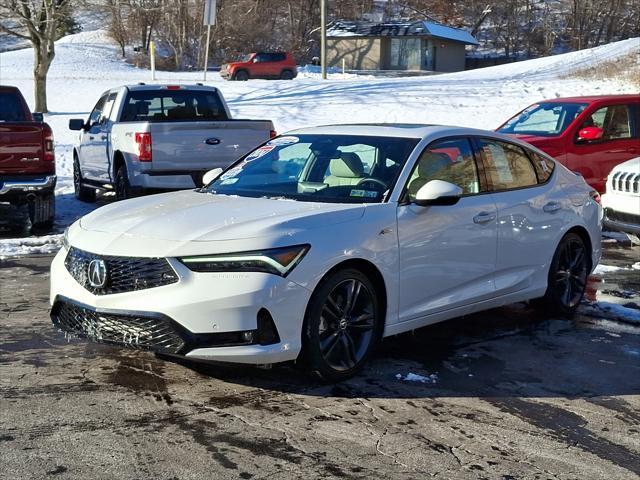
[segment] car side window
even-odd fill
[[[117,93],[111,93],[107,98],[103,107],[100,115],[98,121],[99,124],[103,124],[110,117],[115,101],[117,97]]]
[[[106,94],[100,98],[92,111],[90,115],[88,124],[91,126],[99,122],[101,116],[104,108],[105,103],[108,97]]]
[[[538,178],[538,183],[542,184],[547,182],[551,176],[553,172],[555,167],[555,163],[549,159],[535,152],[528,150],[528,154],[532,161]]]
[[[260,63],[267,62],[271,61],[271,57],[270,54],[266,53],[257,53],[254,59],[255,64],[256,63]]]
[[[630,109],[628,105],[611,105],[606,107],[601,108],[596,111],[582,124],[581,128],[592,127],[598,127],[604,131],[602,138],[603,141],[610,140],[632,138]]]
[[[432,180],[441,180],[449,182],[461,187],[465,195],[480,193],[480,187],[477,169],[469,140],[465,138],[439,140],[429,145],[421,154],[407,183],[407,193],[410,201],[414,200],[419,189]]]
[[[537,185],[538,182],[535,169],[523,149],[519,146],[495,140],[485,139],[479,139],[479,144],[483,155],[485,166],[485,172],[487,179],[489,190],[496,191],[506,190],[527,187]]]

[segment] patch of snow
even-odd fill
[[[438,379],[437,374],[432,374],[425,376],[409,372],[409,373],[404,376],[399,373],[395,375],[398,380],[410,382],[417,382],[425,384],[433,384],[437,383]]]
[[[624,270],[628,270],[627,268],[607,265],[601,264],[600,264],[594,269],[595,270],[591,273],[595,275],[600,275],[608,273],[620,271]]]
[[[63,239],[63,234],[57,234],[31,238],[5,239],[0,240],[0,260],[3,260],[11,256],[55,253],[61,248]]]
[[[598,301],[587,306],[581,309],[581,312],[591,316],[602,317],[627,323],[640,324],[640,309],[609,302]]]
[[[640,270],[640,262],[637,262],[632,265],[632,269],[639,270]]]

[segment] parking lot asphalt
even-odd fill
[[[343,478],[542,479],[637,479],[640,474],[640,327],[580,313],[572,319],[550,318],[520,304],[449,321],[384,341],[375,358],[358,378],[336,385],[316,384],[292,365],[269,368],[234,368],[168,361],[154,355],[67,339],[53,328],[48,317],[48,272],[51,256],[0,260],[0,478],[236,479]],[[608,289],[640,297],[640,273],[623,269],[605,280],[592,279],[591,294]],[[640,248],[616,245],[604,253],[608,264],[629,264],[640,259]]]

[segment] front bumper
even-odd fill
[[[169,260],[179,277],[179,282],[159,287],[108,295],[94,295],[78,283],[67,270],[63,262],[68,252],[64,247],[54,259],[51,269],[51,291],[52,319],[55,325],[73,335],[87,337],[94,341],[153,351],[222,362],[257,364],[276,363],[296,359],[301,347],[301,329],[307,303],[311,293],[307,289],[278,276],[260,273],[193,273],[176,260]],[[261,316],[266,311],[272,319],[278,336],[276,343],[262,344],[255,338],[248,341],[241,335],[245,332],[258,332]]]
[[[605,208],[604,211],[603,225],[609,230],[618,231],[633,234],[640,236],[640,215],[636,215],[617,211],[609,208]]]
[[[36,193],[49,193],[54,191],[57,180],[57,175],[31,175],[27,176],[14,176],[0,177],[0,201],[7,199],[11,199],[19,197],[26,197],[26,195]]]

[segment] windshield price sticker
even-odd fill
[[[261,147],[254,151],[246,157],[245,161],[249,162],[257,159],[262,157],[267,154],[275,148],[274,146],[270,145],[266,145]]]
[[[371,198],[375,198],[380,194],[376,191],[363,190],[359,190],[353,189],[355,190],[351,190],[350,195],[352,197]]]
[[[282,136],[284,137],[279,137],[272,140],[267,143],[267,145],[272,146],[283,146],[295,144],[299,142],[299,138],[294,136]]]

